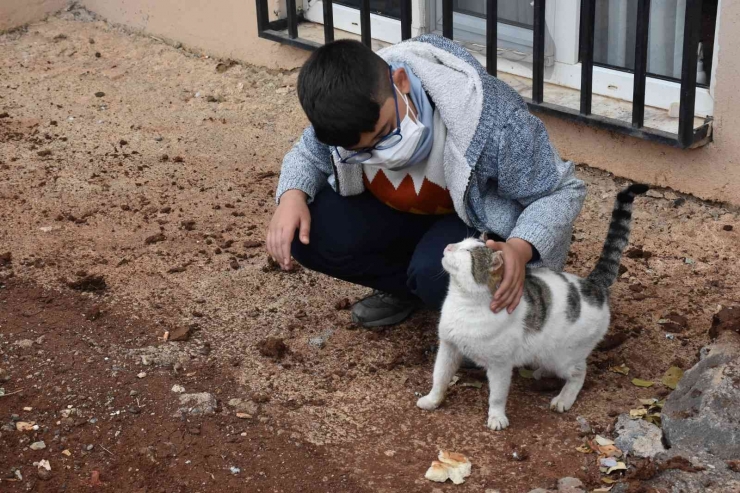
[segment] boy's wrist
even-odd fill
[[[308,195],[301,190],[297,189],[291,189],[286,191],[281,195],[280,199],[280,203],[283,203],[285,201],[296,201],[307,202]]]
[[[532,245],[528,242],[520,238],[511,238],[506,241],[508,245],[512,246],[525,264],[532,260],[534,253],[534,249]]]

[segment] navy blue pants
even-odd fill
[[[329,187],[325,187],[309,206],[311,217],[310,244],[304,246],[296,237],[292,246],[292,256],[305,267],[353,283],[379,290],[402,297],[416,296],[432,309],[440,309],[446,295],[449,279],[441,264],[444,247],[479,233],[465,225],[455,213],[442,216],[422,215],[400,212],[382,203],[368,192],[352,197],[342,197]]]

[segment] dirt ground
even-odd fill
[[[87,491],[89,487],[122,492],[312,491],[517,492],[554,485],[561,476],[577,476],[594,489],[602,477],[593,458],[575,451],[583,439],[576,417],[583,416],[597,432],[608,435],[617,415],[637,406],[637,399],[668,395],[660,377],[672,364],[688,370],[696,361],[717,306],[738,303],[738,212],[664,190],[636,202],[632,248],[622,264],[626,270],[613,289],[613,324],[606,344],[591,356],[586,385],[572,411],[559,416],[547,408],[557,386],[515,376],[509,400],[510,429],[498,433],[485,428],[487,391],[481,373],[463,373],[440,410],[428,414],[415,408],[416,395],[429,390],[438,315],[423,311],[399,327],[376,331],[356,330],[342,301],[362,297],[366,290],[301,269],[287,274],[270,268],[261,242],[274,206],[273,194],[282,157],[306,124],[295,95],[295,75],[240,65],[217,67],[218,61],[87,18],[67,14],[0,37],[0,381],[7,395],[0,397],[0,491]],[[593,266],[605,235],[613,198],[624,181],[581,165],[577,173],[589,184],[589,196],[577,226],[567,270],[584,275]],[[463,486],[429,483],[423,475],[440,448],[464,453],[472,460],[473,472]],[[175,384],[189,393],[208,392],[218,399],[213,414],[181,414]],[[685,324],[658,324],[671,311],[687,318]],[[38,431],[17,432],[16,421],[36,422]],[[632,386],[632,377],[656,381],[651,389]],[[51,473],[38,472],[33,462],[49,460]],[[631,369],[628,377],[608,370],[623,363]],[[189,340],[163,341],[164,332]],[[326,340],[322,348],[308,341],[319,336]],[[29,445],[40,440],[47,446],[35,451]]]

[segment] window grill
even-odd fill
[[[706,118],[701,126],[694,128],[698,51],[701,29],[702,0],[686,0],[680,93],[679,126],[676,134],[644,126],[646,84],[651,0],[638,0],[636,34],[634,79],[631,123],[591,113],[594,57],[595,0],[581,0],[581,15],[579,45],[581,64],[580,110],[576,110],[544,101],[545,33],[546,0],[534,0],[532,97],[527,102],[532,112],[552,115],[589,126],[682,148],[692,148],[706,144],[711,138],[711,117]],[[256,0],[257,20],[259,37],[309,50],[317,49],[321,44],[298,37],[299,12],[296,7],[296,0],[286,0],[287,18],[269,22],[268,0]],[[488,74],[497,75],[497,14],[498,0],[485,0],[487,7],[486,30],[486,61]],[[371,46],[371,17],[370,0],[362,0],[360,7],[361,40],[367,46]],[[412,7],[411,0],[400,0],[401,33],[403,41],[411,37]],[[453,0],[442,0],[443,36],[453,40]],[[323,0],[324,30],[324,42],[334,41],[332,0]]]

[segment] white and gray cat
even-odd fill
[[[494,314],[490,309],[491,296],[503,274],[502,254],[487,248],[482,240],[468,239],[445,248],[442,264],[450,276],[449,292],[442,308],[439,326],[440,343],[433,374],[432,392],[418,400],[417,407],[431,411],[441,404],[451,379],[459,368],[462,358],[466,357],[486,369],[490,392],[489,400],[488,427],[500,431],[509,425],[505,409],[513,368],[526,365],[537,367],[534,378],[553,375],[566,381],[562,390],[550,403],[551,410],[563,413],[571,408],[584,383],[588,356],[606,333],[610,323],[609,288],[616,280],[622,254],[629,241],[632,204],[636,195],[645,193],[648,189],[646,185],[634,184],[617,194],[607,237],[600,257],[593,271],[584,279],[572,274],[556,272],[545,268],[527,270],[521,302],[511,314],[504,310]]]

